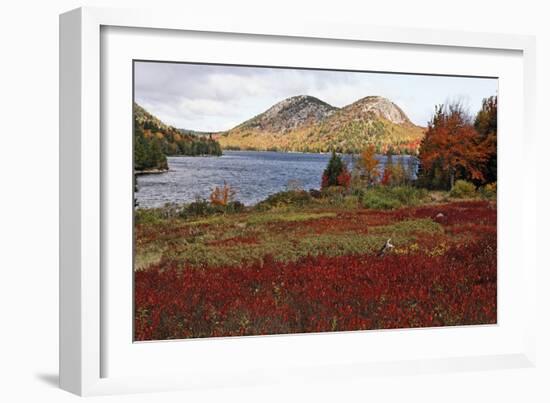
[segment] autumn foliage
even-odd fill
[[[337,256],[311,255],[295,261],[281,262],[267,256],[260,262],[243,265],[204,266],[200,267],[182,266],[177,260],[165,259],[135,273],[135,339],[140,340],[158,340],[184,338],[356,330],[484,324],[496,323],[497,314],[496,211],[488,202],[463,202],[446,205],[430,206],[375,213],[369,219],[386,223],[412,219],[434,218],[441,211],[443,216],[435,218],[450,238],[458,240],[442,246],[442,239],[427,234],[405,248],[399,245],[394,252],[383,257],[365,253]],[[315,231],[333,231],[334,224],[324,219],[307,224],[320,226]],[[253,238],[233,239],[243,245],[255,245]],[[355,221],[347,219],[342,221],[352,226]]]
[[[140,220],[136,226],[136,260],[134,318],[135,339],[140,341],[209,337],[486,324],[497,322],[497,257],[496,202],[497,99],[492,97],[484,100],[481,110],[473,120],[459,104],[437,107],[419,148],[420,171],[416,182],[416,159],[393,156],[394,149],[387,148],[385,165],[382,171],[375,146],[367,145],[350,170],[340,155],[333,152],[321,179],[322,192],[301,190],[299,185],[291,182],[287,191],[272,195],[254,207],[247,208],[233,200],[235,191],[226,183],[213,189],[208,201],[192,203],[175,218],[163,217]],[[453,202],[435,198],[442,192],[428,192],[425,188],[450,189]],[[389,237],[395,246],[382,256],[377,253]]]
[[[351,181],[351,175],[345,163],[340,156],[333,152],[331,158],[328,163],[326,168],[323,173],[321,183],[322,190],[331,186],[341,186],[345,188],[349,188]]]
[[[392,171],[386,168],[382,177],[381,184],[385,186],[388,186],[391,182],[392,177],[391,172]]]
[[[484,105],[474,124],[460,104],[442,105],[437,108],[420,146],[419,157],[422,169],[421,176],[421,184],[428,187],[450,189],[458,178],[480,184],[494,182],[496,178],[496,98],[490,98],[484,101]],[[494,175],[490,174],[490,164],[494,164]],[[494,121],[494,125],[490,122]]]
[[[337,181],[338,185],[346,188],[350,188],[349,187],[351,183],[351,174],[346,167],[344,167],[339,175],[338,174]]]
[[[223,187],[216,186],[211,193],[209,198],[211,203],[216,206],[227,206],[230,201],[234,198],[235,192],[225,181]]]
[[[355,182],[365,187],[371,186],[377,182],[380,177],[380,173],[378,169],[379,162],[376,156],[376,151],[375,146],[371,145],[364,149],[361,153],[356,165],[354,173],[355,175]]]

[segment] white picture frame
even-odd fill
[[[219,386],[238,386],[272,382],[353,377],[384,373],[389,375],[447,371],[529,367],[535,364],[535,323],[531,313],[535,313],[536,267],[531,245],[536,223],[534,202],[535,174],[522,178],[522,190],[501,188],[501,147],[521,147],[521,159],[528,162],[534,151],[535,55],[535,40],[529,36],[408,29],[307,22],[296,26],[242,19],[206,20],[159,11],[82,8],[61,15],[60,20],[60,384],[62,388],[80,395],[127,393]],[[134,373],[121,364],[112,372],[105,362],[127,360],[130,367],[133,358],[120,352],[125,348],[113,341],[111,332],[119,332],[114,338],[128,344],[128,354],[138,354],[124,329],[115,329],[109,317],[112,307],[105,281],[112,279],[105,271],[106,263],[104,238],[106,194],[112,190],[106,179],[110,174],[106,147],[116,146],[101,136],[110,130],[102,96],[111,90],[102,78],[106,43],[101,33],[110,27],[121,29],[144,29],[172,33],[170,41],[178,40],[177,33],[192,32],[195,37],[215,33],[219,37],[235,35],[252,38],[259,43],[266,40],[307,44],[313,41],[329,41],[328,46],[375,44],[380,47],[395,45],[460,51],[464,50],[481,55],[492,52],[513,52],[517,69],[509,70],[521,100],[521,112],[510,125],[522,132],[517,144],[499,140],[499,237],[502,220],[502,208],[513,214],[514,233],[504,239],[505,245],[516,245],[510,255],[519,266],[517,292],[522,298],[522,321],[514,320],[507,331],[499,317],[499,326],[473,329],[455,329],[434,334],[416,330],[369,332],[351,332],[329,335],[269,336],[197,341],[185,344],[162,342],[150,347],[137,346],[141,350],[149,349],[161,361],[183,349],[196,364],[213,349],[228,360],[240,356],[242,362],[236,366],[211,366],[216,357],[207,357],[197,371],[189,371],[189,363],[165,365],[169,370],[153,375],[149,373]],[[414,344],[433,336],[441,342],[462,339],[471,344],[479,337],[513,337],[513,342],[503,344],[492,350],[481,348],[439,350],[433,354],[408,355],[398,348],[392,357],[367,360],[359,354],[344,361],[329,353],[326,358],[314,358],[313,346],[336,349],[340,345],[355,345],[373,337]],[[286,366],[284,357],[278,360],[282,348],[305,352]],[[261,370],[252,364],[262,354],[266,360]],[[108,46],[117,46],[113,40]],[[499,113],[499,137],[501,124]]]

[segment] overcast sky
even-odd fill
[[[459,99],[474,114],[479,110],[483,98],[497,94],[498,79],[492,79],[352,72],[202,65],[174,63],[135,62],[135,101],[163,121],[175,127],[203,131],[218,131],[227,130],[260,113],[285,98],[297,95],[309,95],[314,96],[334,106],[342,107],[366,96],[375,95],[386,97],[401,107],[413,122],[425,127],[433,114],[435,105]]]

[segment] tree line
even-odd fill
[[[395,154],[391,148],[386,152],[384,168],[380,169],[380,162],[377,156],[377,149],[373,144],[361,152],[350,169],[337,153],[333,152],[322,177],[321,184],[322,189],[330,187],[340,187],[346,189],[366,189],[370,187],[378,185],[387,186],[395,186],[412,185],[416,178],[417,163],[415,158],[411,156],[407,160],[402,156]]]
[[[418,184],[423,187],[435,189],[451,189],[457,180],[463,180],[473,183],[476,187],[497,182],[497,97],[493,96],[483,100],[481,109],[473,119],[459,103],[438,106],[421,143],[419,153],[420,167]]]
[[[157,126],[154,122],[146,121],[141,124],[134,118],[134,166],[136,171],[155,169],[163,170],[168,168],[166,156],[182,155],[186,156],[209,155],[219,156],[223,154],[220,144],[215,140],[210,137],[206,138],[188,134],[181,133],[174,129],[167,130]]]
[[[134,122],[134,170],[139,171],[151,170],[153,169],[164,170],[168,169],[167,159],[160,142],[157,138],[146,138],[143,130],[141,126]]]
[[[483,100],[481,109],[473,119],[460,103],[437,106],[433,117],[421,142],[418,157],[419,167],[414,158],[410,158],[405,162],[402,157],[396,157],[391,147],[386,153],[386,161],[383,171],[379,167],[379,162],[376,157],[377,149],[372,145],[363,150],[350,171],[339,155],[334,151],[323,173],[321,187],[366,188],[376,185],[392,186],[413,185],[424,188],[450,190],[457,180],[467,181],[478,187],[489,184],[495,185],[497,180],[497,97],[493,96]]]

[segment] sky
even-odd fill
[[[433,114],[435,106],[453,101],[460,101],[473,116],[480,109],[483,98],[497,94],[498,80],[493,78],[480,78],[337,71],[189,64],[179,63],[135,62],[134,71],[134,93],[135,101],[165,123],[179,128],[211,132],[228,130],[262,112],[283,99],[298,95],[311,95],[337,107],[343,107],[366,96],[376,95],[385,97],[397,104],[416,125],[426,126]]]

